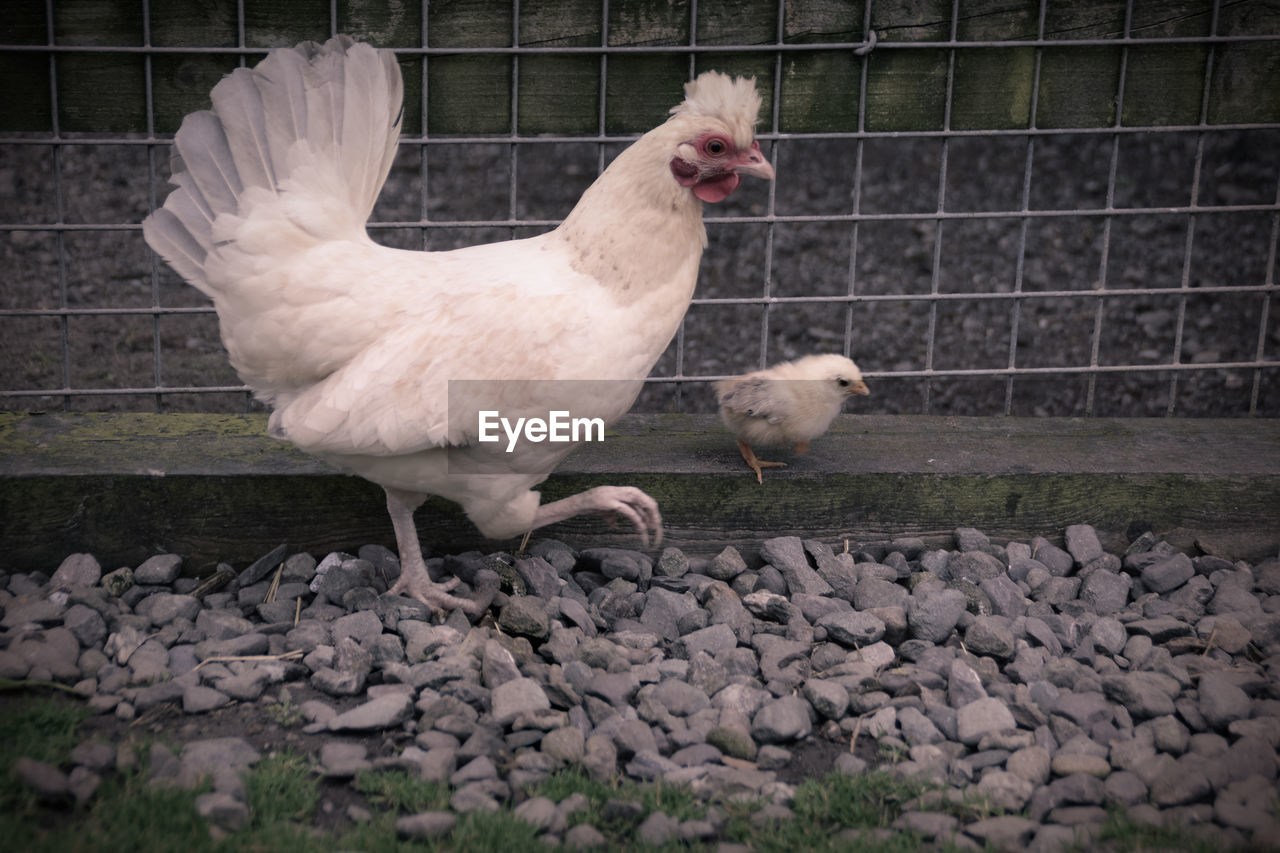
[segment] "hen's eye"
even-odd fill
[[[719,155],[724,153],[727,149],[727,147],[723,141],[718,139],[713,139],[707,143],[706,150],[713,155]]]

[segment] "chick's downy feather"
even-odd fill
[[[771,178],[774,172],[751,135],[760,101],[753,84],[708,71],[686,85],[686,97],[668,119],[618,155],[558,228],[535,237],[441,252],[413,252],[379,246],[364,228],[396,152],[401,114],[402,81],[393,54],[340,37],[273,51],[256,67],[235,70],[212,90],[213,110],[188,115],[176,136],[172,194],[143,224],[146,241],[186,279],[212,298],[232,365],[258,397],[271,405],[270,433],[385,487],[404,567],[398,590],[440,606],[468,606],[428,580],[411,515],[429,493],[457,501],[485,536],[507,537],[584,512],[616,512],[660,537],[660,518],[653,501],[634,488],[602,487],[543,507],[534,490],[574,445],[525,443],[513,455],[476,439],[481,409],[516,416],[562,410],[612,423],[627,410],[688,308],[706,239],[701,206],[731,193],[743,174]]]

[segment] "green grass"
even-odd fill
[[[409,814],[447,809],[451,793],[447,785],[440,783],[428,782],[416,779],[405,770],[387,770],[383,771],[368,771],[358,774],[355,780],[355,788],[363,794],[372,806],[395,814],[402,813]]]
[[[277,823],[310,821],[320,799],[317,781],[312,771],[312,762],[309,757],[286,751],[261,759],[246,779],[246,791],[252,822],[257,827],[269,826]]]
[[[80,726],[89,713],[81,703],[60,696],[48,697],[23,696],[6,700],[0,714],[0,814],[31,813],[37,804],[35,796],[13,776],[13,765],[19,757],[26,757],[57,766],[66,764],[73,749],[81,741]]]

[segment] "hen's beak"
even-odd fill
[[[845,392],[850,395],[867,396],[871,393],[865,382],[861,381],[855,381],[849,385]]]
[[[762,153],[758,142],[753,141],[751,148],[739,155],[729,166],[739,175],[749,175],[769,180],[775,179],[775,170]]]

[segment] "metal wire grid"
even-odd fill
[[[560,220],[519,216],[519,148],[559,143],[591,143],[597,146],[597,172],[606,166],[606,151],[635,137],[606,134],[605,96],[610,56],[626,54],[686,54],[691,77],[700,58],[719,53],[769,52],[775,56],[768,129],[758,134],[777,158],[779,146],[795,140],[845,139],[854,141],[853,191],[849,212],[838,214],[781,214],[776,211],[776,185],[771,185],[764,214],[707,215],[707,224],[757,224],[765,226],[765,272],[758,297],[695,297],[693,306],[759,306],[758,365],[770,364],[770,321],[775,307],[820,303],[844,308],[843,352],[851,354],[858,309],[878,302],[923,303],[929,310],[924,364],[920,369],[866,370],[869,379],[922,379],[924,412],[930,412],[934,383],[974,377],[1004,379],[1004,414],[1012,412],[1015,379],[1042,376],[1081,376],[1088,380],[1085,414],[1094,414],[1098,379],[1109,374],[1157,374],[1169,376],[1168,413],[1174,415],[1179,381],[1190,372],[1249,371],[1252,375],[1248,413],[1257,414],[1264,373],[1280,367],[1280,362],[1266,354],[1280,235],[1280,175],[1271,204],[1199,204],[1206,140],[1219,132],[1280,130],[1280,123],[1209,124],[1210,83],[1218,45],[1253,42],[1280,43],[1280,34],[1218,36],[1220,0],[1214,3],[1209,35],[1194,37],[1134,37],[1132,0],[1126,4],[1124,30],[1119,38],[1061,40],[1044,37],[1048,0],[1041,0],[1035,40],[959,41],[960,1],[953,0],[947,41],[880,42],[871,28],[872,2],[865,3],[862,42],[802,44],[784,42],[785,3],[778,3],[776,43],[761,45],[699,45],[697,1],[690,0],[690,42],[682,45],[609,46],[609,2],[602,2],[601,46],[555,47],[520,46],[520,8],[514,0],[512,47],[454,48],[431,47],[424,13],[421,48],[396,48],[396,53],[417,55],[500,54],[512,57],[510,136],[405,137],[401,144],[419,149],[421,160],[420,219],[371,222],[371,229],[417,229],[425,249],[431,229],[492,228],[523,230],[552,227]],[[0,52],[42,52],[49,60],[52,131],[47,135],[0,138],[0,145],[46,145],[52,153],[55,221],[0,224],[0,232],[39,231],[56,235],[58,308],[0,308],[0,325],[12,318],[55,317],[61,334],[61,387],[0,388],[11,405],[57,399],[67,409],[75,398],[108,396],[150,399],[158,412],[172,396],[241,392],[250,401],[244,385],[166,385],[160,323],[167,316],[213,314],[212,307],[175,307],[162,305],[159,261],[152,255],[150,306],[81,308],[69,305],[66,236],[76,232],[122,232],[140,240],[140,224],[68,222],[63,178],[63,149],[70,145],[146,146],[149,205],[154,209],[162,199],[157,157],[167,157],[169,139],[156,134],[152,86],[152,56],[167,53],[225,53],[253,60],[265,50],[246,47],[244,0],[237,2],[238,47],[152,46],[149,0],[143,0],[143,46],[65,46],[54,43],[54,0],[46,0],[47,43],[43,45],[0,45]],[[147,131],[144,137],[64,135],[58,125],[57,55],[68,52],[135,53],[144,57]],[[519,133],[520,58],[540,54],[585,54],[599,56],[599,129],[595,135],[523,136]],[[855,132],[794,134],[780,132],[783,55],[791,51],[848,50],[861,58],[858,127]],[[945,113],[941,130],[904,133],[866,130],[868,59],[874,51],[940,49],[947,50]],[[956,56],[961,49],[1035,48],[1029,124],[1026,128],[976,131],[952,129]],[[1105,128],[1037,128],[1042,54],[1047,47],[1121,47],[1119,75],[1113,125]],[[1190,43],[1206,46],[1199,120],[1197,124],[1155,127],[1122,125],[1130,48]],[[434,147],[496,143],[508,146],[510,183],[506,219],[432,221],[429,215],[427,165]],[[69,320],[76,317],[151,317],[153,383],[149,386],[73,387]],[[1196,143],[1189,203],[1172,207],[1115,206],[1121,138],[1142,133],[1195,134]],[[882,139],[940,140],[935,210],[898,213],[863,213],[862,194],[865,144]],[[1097,209],[1033,209],[1030,204],[1037,142],[1050,135],[1098,136],[1110,141],[1105,205]],[[842,295],[774,295],[773,278],[775,230],[779,224],[844,223],[851,231],[846,290]],[[969,137],[1025,139],[1019,207],[980,212],[947,209],[948,159],[954,142]],[[1014,279],[1009,292],[945,292],[939,287],[945,260],[943,235],[949,224],[976,219],[1012,219],[1019,222]],[[869,222],[935,222],[929,293],[859,293],[859,229]],[[1037,219],[1096,218],[1102,230],[1098,275],[1093,290],[1024,290],[1028,229]],[[1107,288],[1114,222],[1156,212],[1185,219],[1182,273],[1176,286]],[[1191,287],[1191,267],[1199,217],[1224,214],[1267,214],[1271,222],[1264,280]],[[1261,304],[1254,358],[1184,364],[1182,351],[1188,301],[1192,295],[1256,295]],[[1011,306],[1007,364],[1000,367],[969,368],[934,363],[940,306],[951,301],[1008,301]],[[1027,300],[1086,299],[1094,303],[1089,363],[1032,368],[1019,364],[1019,327]],[[1107,299],[1174,296],[1176,309],[1174,349],[1169,362],[1104,364],[1099,360]],[[686,386],[724,378],[686,363],[684,325],[675,340],[671,371],[649,378],[650,384],[674,386],[677,410]],[[429,93],[426,62],[421,80],[424,123]],[[330,34],[338,31],[338,6],[330,4]]]

